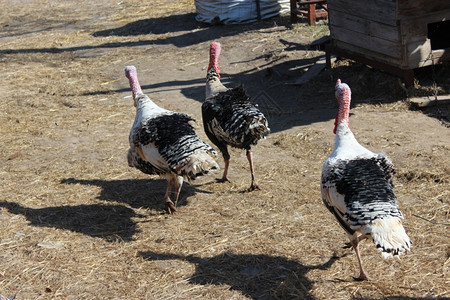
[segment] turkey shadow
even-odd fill
[[[1,49],[0,54],[40,53],[48,53],[55,54],[67,52],[87,51],[83,56],[96,55],[100,54],[90,53],[97,49],[108,49],[126,47],[136,47],[150,45],[166,45],[171,44],[179,48],[190,46],[204,42],[238,34],[247,31],[273,27],[274,22],[284,25],[289,26],[289,16],[277,16],[257,22],[247,24],[219,26],[207,25],[196,21],[192,12],[187,14],[175,15],[168,17],[159,18],[136,21],[120,27],[94,32],[93,36],[100,37],[114,35],[122,36],[135,35],[168,33],[169,31],[159,24],[160,20],[165,24],[174,23],[169,25],[170,32],[185,32],[175,36],[159,37],[153,39],[134,41],[111,42],[94,45],[85,45],[69,47],[26,48],[18,49]],[[280,29],[274,29],[274,31],[280,31]],[[139,25],[144,25],[140,29]]]
[[[185,14],[173,15],[165,17],[145,19],[132,22],[120,27],[95,32],[91,35],[95,37],[112,36],[130,36],[150,34],[162,34],[178,32],[182,32],[180,35],[172,36],[145,41],[146,44],[166,45],[171,44],[179,48],[186,47],[212,40],[235,35],[251,30],[255,30],[269,28],[273,27],[274,22],[283,26],[287,27],[291,26],[290,22],[290,18],[287,14],[275,16],[270,18],[255,22],[243,24],[211,25],[196,21],[194,12]],[[279,29],[274,30],[279,31]]]
[[[289,260],[284,257],[277,256],[245,254],[234,254],[229,252],[225,252],[219,255],[211,257],[199,257],[191,255],[185,256],[174,254],[168,254],[156,253],[152,251],[139,252],[140,256],[147,260],[182,260],[196,265],[195,273],[188,280],[189,283],[199,285],[207,285],[211,284],[220,285],[229,285],[230,289],[239,291],[245,296],[254,299],[315,299],[310,293],[313,282],[305,276],[310,271],[316,269],[325,270],[331,267],[338,257],[333,256],[326,262],[320,265],[310,266],[303,265],[293,260]]]
[[[97,199],[102,200],[126,203],[133,208],[140,208],[142,207],[152,209],[159,210],[163,213],[165,207],[163,200],[168,185],[167,180],[159,179],[152,180],[146,179],[105,180],[97,179],[90,180],[82,179],[69,178],[61,180],[60,184],[70,184],[93,185],[101,188],[101,192]],[[177,205],[177,207],[183,206],[187,204],[186,198],[194,195],[199,192],[202,193],[210,193],[186,182],[184,182],[182,187]]]
[[[118,36],[130,36],[150,34],[165,34],[170,32],[174,32],[188,30],[193,30],[198,28],[200,24],[195,21],[195,13],[186,13],[188,14],[175,15],[165,16],[167,17],[144,19],[129,23],[121,27],[103,30],[92,33],[93,37]]]
[[[111,242],[119,240],[126,241],[132,241],[134,235],[139,232],[132,218],[143,217],[142,215],[136,214],[133,210],[122,205],[107,205],[95,204],[87,205],[65,206],[38,208],[31,208],[25,207],[15,202],[1,201],[0,206],[6,208],[11,213],[18,215],[22,215],[27,218],[31,225],[41,227],[50,227],[68,230],[95,237],[101,238]]]

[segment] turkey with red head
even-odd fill
[[[176,206],[184,179],[193,180],[198,176],[208,173],[210,170],[220,168],[209,154],[216,154],[215,150],[197,136],[190,122],[195,120],[186,114],[173,112],[160,107],[153,102],[142,90],[137,77],[137,72],[135,66],[127,66],[124,71],[129,81],[136,110],[136,116],[129,137],[130,148],[127,157],[129,166],[134,167],[147,174],[156,174],[168,180],[168,186],[164,198],[166,209],[170,214],[176,212]],[[173,187],[175,189],[174,202],[169,198]]]
[[[230,161],[230,155],[228,151],[228,146],[246,150],[246,155],[250,166],[251,180],[251,184],[248,190],[260,189],[256,182],[251,147],[255,145],[270,131],[267,120],[256,104],[252,102],[243,87],[228,88],[223,85],[220,79],[219,60],[221,49],[221,45],[214,41],[210,46],[210,58],[206,78],[206,99],[202,105],[202,113],[204,129],[211,142],[217,146],[223,156],[225,164],[223,175],[219,181],[222,182],[228,181],[228,172]]]
[[[360,241],[367,238],[372,239],[384,258],[398,256],[411,248],[411,242],[402,224],[403,217],[397,205],[393,181],[394,167],[390,159],[385,154],[375,154],[359,144],[349,127],[349,116],[351,96],[351,91],[349,86],[338,79],[335,88],[335,94],[339,106],[335,121],[334,133],[336,134],[334,150],[323,165],[321,180],[321,191],[324,204],[336,218],[348,235],[352,246],[356,253],[360,271],[360,276],[354,279],[361,280],[370,280],[369,276],[363,267],[358,246]]]

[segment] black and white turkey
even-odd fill
[[[143,93],[137,77],[137,72],[135,66],[126,66],[125,74],[129,81],[136,110],[136,116],[129,135],[130,148],[127,155],[129,167],[134,167],[147,174],[157,174],[168,180],[168,186],[164,198],[166,209],[171,214],[175,212],[180,191],[184,180],[194,180],[197,176],[207,174],[210,170],[220,168],[209,154],[215,154],[215,150],[197,136],[190,122],[195,120],[186,114],[178,113],[159,107],[149,97]],[[173,187],[175,192],[174,201],[169,198]]]
[[[230,161],[230,155],[228,151],[228,146],[246,150],[246,155],[250,166],[251,178],[251,183],[249,191],[260,189],[255,180],[255,176],[252,151],[251,147],[256,144],[270,131],[267,120],[255,103],[253,103],[242,86],[229,89],[222,84],[220,79],[219,60],[221,49],[220,43],[214,42],[210,45],[210,56],[206,79],[206,97],[205,101],[202,105],[202,113],[204,129],[211,142],[217,146],[223,156],[225,164],[223,175],[219,181],[223,182],[228,181],[228,172]]]
[[[324,204],[330,210],[347,233],[358,260],[360,274],[357,280],[366,280],[370,279],[363,267],[358,246],[360,241],[367,238],[372,239],[384,258],[396,256],[410,250],[411,242],[402,224],[403,217],[397,205],[393,181],[394,167],[390,159],[385,154],[375,154],[359,144],[349,127],[349,117],[351,94],[349,86],[338,79],[335,89],[335,95],[337,99],[339,108],[336,116],[334,132],[336,136],[334,150],[323,165],[321,181],[321,191]]]

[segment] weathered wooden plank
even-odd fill
[[[347,29],[363,34],[370,36],[388,40],[394,42],[400,42],[400,34],[398,26],[392,26],[362,18],[355,16],[348,15],[342,14],[338,14],[328,20],[332,31],[334,26],[339,27]]]
[[[406,45],[405,47],[408,54],[401,58],[396,58],[356,46],[353,44],[349,44],[344,42],[333,40],[333,43],[337,48],[361,55],[369,59],[394,66],[403,69],[413,69],[427,66],[445,61],[450,61],[450,52],[443,50],[434,50],[430,52],[431,48],[426,43],[424,44],[416,41],[416,43],[412,42]]]
[[[307,82],[320,73],[326,66],[326,60],[325,58],[321,58],[312,66],[299,78],[291,85],[299,85],[303,84]],[[333,56],[332,61],[336,60]]]
[[[410,98],[409,100],[413,106],[420,108],[428,107],[438,105],[450,105],[450,95],[437,95],[436,97],[432,96],[426,97],[420,97]]]
[[[340,14],[348,15],[353,16],[357,16],[364,19],[370,20],[389,25],[394,26],[396,25],[397,18],[396,13],[396,0],[360,0],[356,1],[352,0],[329,0],[327,1],[329,16],[330,20],[336,17]]]
[[[324,36],[318,39],[311,42],[310,45],[312,47],[316,46],[323,47],[323,45],[329,42],[330,40],[330,36],[328,35],[326,36]]]
[[[334,46],[340,49],[350,51],[363,57],[379,62],[391,65],[400,69],[409,70],[429,65],[450,59],[450,51],[431,50],[430,40],[426,38],[428,34],[428,24],[450,19],[450,0],[361,0],[357,1],[349,0],[328,0],[330,34]]]
[[[450,9],[450,0],[413,0],[415,1],[407,0],[397,0],[398,6],[398,13],[397,11],[398,16],[403,16],[409,18],[417,15],[422,16],[428,14]],[[450,17],[448,14],[447,17]]]
[[[428,32],[427,25],[428,24],[450,19],[450,9],[446,9],[448,10],[437,11],[430,14],[425,14],[418,16],[414,16],[404,17],[400,19],[399,25],[402,39],[407,41],[422,36],[426,37]],[[450,0],[447,0],[449,4],[450,4]],[[449,37],[450,39],[450,32]]]
[[[330,31],[331,37],[332,39],[341,41],[352,44],[361,48],[370,50],[374,52],[378,52],[395,58],[401,59],[402,55],[401,44],[397,42],[393,42],[375,37],[373,37],[350,30],[343,28],[338,27],[334,27],[332,31]]]
[[[352,43],[347,43],[340,41],[333,40],[333,45],[338,48],[349,52],[358,54],[367,58],[368,59],[401,68],[406,69],[406,64],[403,58],[396,58],[377,52],[372,51],[368,49],[356,46]]]

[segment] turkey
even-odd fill
[[[212,170],[220,167],[209,154],[216,154],[215,150],[197,136],[190,122],[195,120],[188,115],[167,110],[156,105],[142,90],[138,81],[136,68],[128,65],[125,69],[125,74],[129,81],[136,110],[136,116],[129,137],[130,147],[127,156],[129,166],[136,168],[147,174],[156,174],[167,179],[168,185],[164,198],[164,203],[169,214],[176,212],[177,202],[184,179],[193,181],[197,176],[205,174]],[[169,197],[173,187],[175,192],[173,203]]]
[[[206,99],[202,106],[202,113],[204,129],[211,142],[217,146],[223,156],[225,164],[223,175],[219,182],[229,181],[227,177],[230,161],[230,155],[228,151],[228,146],[246,150],[246,155],[250,166],[251,178],[251,183],[249,191],[260,189],[255,180],[255,176],[251,146],[256,144],[261,139],[269,132],[268,123],[262,112],[258,109],[257,105],[252,102],[242,86],[240,86],[230,89],[225,87],[220,81],[219,60],[221,49],[220,43],[214,42],[210,45],[210,55],[209,64],[206,77]]]
[[[339,106],[335,121],[334,132],[336,136],[334,150],[323,165],[321,180],[321,190],[323,202],[347,233],[358,260],[360,275],[356,280],[366,280],[370,279],[363,267],[358,246],[360,241],[367,238],[372,239],[384,258],[396,256],[410,250],[411,242],[402,224],[403,217],[398,207],[393,189],[393,180],[394,166],[386,155],[373,153],[359,144],[349,127],[349,116],[351,93],[349,86],[338,79],[335,89],[335,93]]]

